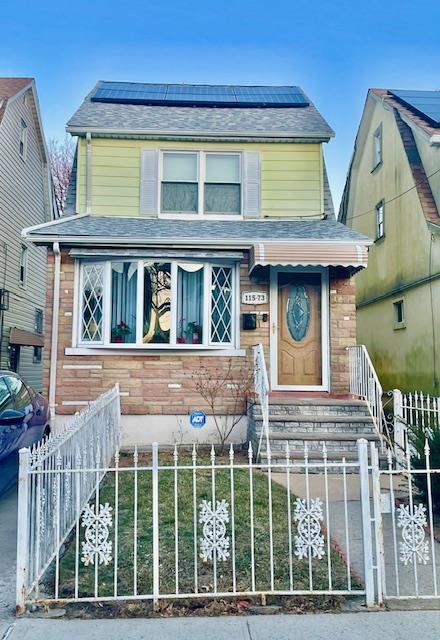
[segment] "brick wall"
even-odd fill
[[[169,415],[186,414],[195,407],[204,409],[203,403],[194,388],[193,371],[202,366],[214,370],[227,370],[231,357],[224,357],[171,354],[149,355],[122,354],[75,356],[65,355],[65,349],[71,347],[73,310],[74,262],[66,250],[62,252],[61,267],[56,404],[56,414],[70,414],[82,407],[75,401],[86,402],[94,399],[103,391],[119,381],[121,396],[122,413],[138,415],[153,414]],[[348,365],[345,347],[355,343],[355,306],[353,281],[336,272],[331,274],[330,289],[330,335],[331,391],[336,394],[348,393]],[[47,309],[45,316],[45,340],[44,381],[46,393],[48,392],[53,290],[54,256],[48,251],[48,276]],[[241,331],[241,348],[246,350],[252,363],[252,345],[262,342],[268,361],[269,357],[270,320],[264,323],[259,317],[257,331]],[[243,264],[240,272],[241,290],[257,290],[269,293],[269,283],[253,282],[249,280],[247,265]],[[242,356],[233,356],[234,366],[241,367],[247,360]],[[269,304],[257,306],[258,311],[269,311]],[[254,310],[251,306],[241,305],[241,312]],[[224,401],[226,408],[230,399],[226,394]],[[169,384],[182,386],[170,389]]]

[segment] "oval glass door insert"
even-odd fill
[[[305,288],[303,285],[291,284],[289,295],[287,302],[286,318],[289,331],[293,339],[298,342],[304,339],[307,334],[310,322],[311,309],[310,308],[310,300]]]

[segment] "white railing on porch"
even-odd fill
[[[383,390],[376,372],[365,345],[357,345],[352,347],[348,347],[349,359],[350,393],[366,401],[369,410],[377,432],[381,439],[387,435],[384,431],[385,423],[385,419],[382,400]]]
[[[257,461],[259,458],[263,435],[266,439],[267,455],[270,456],[269,435],[269,390],[270,390],[268,377],[263,347],[261,343],[253,347],[254,357],[254,385],[255,393],[260,403],[262,418],[262,426],[257,453]]]
[[[120,401],[119,386],[116,385],[79,413],[58,432],[54,433],[34,447],[21,449],[19,455],[18,527],[17,538],[17,610],[22,611],[28,593],[34,589],[38,592],[39,579],[51,563],[55,562],[55,577],[57,581],[59,569],[60,549],[77,521],[85,505],[101,481],[119,446],[120,436]]]

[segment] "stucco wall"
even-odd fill
[[[425,285],[424,280],[440,274],[440,236],[429,229],[414,184],[414,180],[393,112],[370,96],[367,102],[358,138],[351,179],[347,219],[347,225],[373,238],[376,237],[375,205],[382,200],[389,201],[385,206],[385,236],[370,247],[368,268],[356,276],[356,284],[358,311],[358,342],[367,346],[384,388],[399,388],[440,394],[439,380],[440,344],[439,279]],[[427,174],[438,168],[439,150],[430,148],[427,138],[416,133],[415,137]],[[372,171],[373,147],[373,133],[381,123],[383,134],[383,164]],[[395,331],[393,301],[405,297],[406,329]],[[439,183],[433,180],[432,186],[437,190],[437,199]]]

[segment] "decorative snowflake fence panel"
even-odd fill
[[[440,469],[431,467],[430,449],[426,440],[423,459],[416,458],[408,443],[397,465],[390,450],[385,468],[380,468],[377,451],[373,445],[371,449],[375,545],[378,559],[377,586],[378,601],[391,598],[412,599],[439,598],[440,557],[439,528],[440,520]]]
[[[68,469],[57,466],[43,470],[34,466],[30,472],[32,486],[37,486],[43,476],[56,488],[57,502],[50,491],[46,497],[52,517],[49,524],[55,530],[56,553],[44,576],[33,565],[36,561],[32,554],[28,558],[32,579],[26,602],[72,601],[153,600],[183,598],[187,599],[234,596],[332,594],[364,596],[370,605],[374,600],[374,587],[367,441],[359,441],[359,459],[328,460],[325,446],[311,461],[306,447],[302,459],[286,450],[283,463],[257,461],[250,445],[247,451],[232,447],[222,454],[211,451],[159,448],[155,444],[148,450],[121,455],[116,451],[102,478],[103,465],[88,458],[88,466],[74,464]],[[74,526],[64,527],[63,512],[58,506],[66,494],[66,478],[71,477],[71,487],[80,486],[92,475],[95,485],[82,494],[72,493],[77,508]],[[363,532],[365,538],[359,563],[351,562]],[[38,520],[37,505],[29,514],[34,533]],[[355,519],[350,512],[351,500],[357,505],[358,513]]]
[[[40,579],[50,566],[54,570],[56,588],[54,596],[58,598],[60,555],[65,542],[91,497],[96,491],[119,446],[120,432],[120,402],[118,385],[103,394],[62,428],[31,449],[21,449],[19,456],[18,532],[17,541],[17,610],[21,611],[30,593],[36,598],[40,597]],[[99,535],[106,525],[104,520]]]

